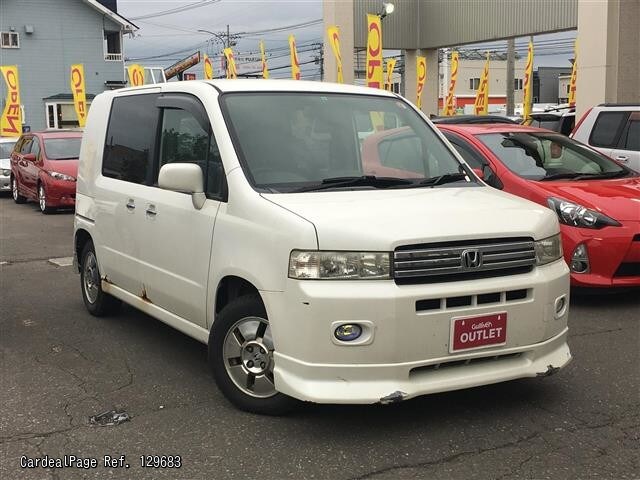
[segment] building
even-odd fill
[[[567,97],[567,95],[559,96],[558,88],[560,76],[571,74],[572,66],[567,67],[540,67],[534,72],[533,103],[551,104],[562,103],[559,98]]]
[[[78,126],[70,86],[70,65],[75,64],[84,64],[87,104],[97,94],[107,89],[125,86],[123,35],[134,32],[138,28],[117,13],[117,0],[0,0],[0,64],[18,66],[20,92],[23,115],[23,129],[38,130]],[[6,86],[0,77],[0,107],[5,108]]]
[[[557,92],[558,98],[558,104],[568,103],[570,87],[571,79],[571,74],[566,75],[562,75],[558,77],[558,88]]]

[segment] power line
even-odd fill
[[[149,18],[153,18],[163,16],[179,13],[208,5],[222,1],[220,0],[201,0],[201,1],[186,5],[181,6],[166,10],[153,13],[129,18],[132,20],[140,20]]]

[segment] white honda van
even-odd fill
[[[94,98],[82,142],[76,194],[75,247],[84,303],[92,315],[112,314],[122,301],[207,344],[214,377],[225,396],[242,410],[270,414],[284,413],[298,400],[325,403],[391,403],[420,395],[554,373],[572,359],[567,343],[569,271],[563,260],[557,216],[550,210],[484,185],[416,107],[393,93],[361,87],[315,82],[275,80],[225,80],[178,82],[106,92]]]

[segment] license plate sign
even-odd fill
[[[489,346],[497,346],[506,344],[507,312],[501,312],[499,313],[470,317],[456,318],[452,319],[450,351],[453,352],[478,348]]]

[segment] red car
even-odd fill
[[[13,198],[16,203],[24,203],[28,200],[38,201],[42,213],[50,213],[58,208],[75,207],[76,181],[78,162],[82,133],[78,131],[51,131],[53,132],[30,133],[22,135],[16,144],[11,155],[11,185]]]
[[[509,124],[461,125],[437,125],[470,166],[491,186],[547,206],[556,211],[560,221],[565,259],[571,270],[572,286],[595,287],[619,287],[640,286],[640,175],[589,147],[560,134],[538,128]]]

